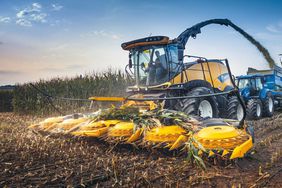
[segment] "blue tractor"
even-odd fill
[[[259,119],[262,117],[271,117],[273,114],[275,109],[282,106],[282,68],[275,65],[273,69],[267,70],[258,70],[251,68],[248,69],[247,75],[237,77],[237,84],[238,88],[247,108],[247,119],[254,120]]]

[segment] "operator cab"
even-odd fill
[[[181,65],[178,60],[178,46],[174,43],[164,36],[157,36],[155,37],[149,37],[125,43],[122,44],[122,48],[129,51],[130,55],[129,56],[129,68],[132,67],[134,80],[136,81],[136,87],[142,87],[155,86],[167,82],[177,74],[181,69]]]
[[[246,75],[248,76],[243,76],[237,77],[237,85],[240,90],[247,88],[250,90],[250,94],[252,95],[256,95],[259,91],[263,89],[263,85],[264,81],[263,82],[263,77],[259,76],[249,75],[251,76]]]

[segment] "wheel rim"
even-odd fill
[[[204,100],[200,102],[199,107],[199,112],[201,117],[212,117],[213,115],[213,111],[212,106],[209,101],[205,100]]]
[[[244,115],[243,106],[242,108],[241,104],[238,104],[237,109],[237,120],[242,120]]]
[[[270,101],[268,101],[269,105],[268,108],[269,106],[269,112],[272,113],[273,111],[273,102],[272,98],[267,99]]]
[[[261,107],[258,103],[257,105],[256,112],[257,113],[257,117],[260,117],[261,115]]]

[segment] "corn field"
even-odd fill
[[[282,181],[282,172],[281,168],[282,164],[282,139],[281,135],[282,125],[282,116],[277,114],[271,118],[267,118],[252,122],[256,131],[255,140],[254,153],[248,157],[225,164],[216,160],[206,160],[206,170],[202,170],[199,166],[192,163],[182,156],[155,149],[146,150],[137,149],[133,146],[127,145],[112,145],[92,139],[62,136],[47,136],[34,132],[27,128],[32,122],[42,120],[35,116],[29,115],[20,115],[12,113],[0,113],[0,187],[235,187],[250,187],[254,188],[265,187],[281,187]]]
[[[31,84],[29,83],[20,85],[16,85],[14,92],[13,105],[15,112],[23,114],[31,114],[44,115],[53,113],[55,110],[53,106],[50,103],[47,96],[42,93],[44,93],[57,98],[52,98],[51,100],[55,107],[64,112],[69,112],[86,111],[89,107],[91,101],[80,101],[62,100],[59,98],[64,98],[87,99],[91,96],[124,96],[126,87],[130,82],[126,77],[126,75],[120,71],[116,71],[108,70],[107,72],[101,73],[94,73],[90,75],[81,76],[77,76],[73,78],[54,78],[50,80],[41,80],[37,82]],[[35,87],[31,86],[34,85]]]
[[[0,90],[0,112],[9,112],[13,111],[12,101],[13,97],[13,91],[11,90]]]

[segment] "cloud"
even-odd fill
[[[64,20],[58,20],[58,19],[54,21],[50,19],[49,12],[52,11],[60,11],[63,7],[62,5],[58,4],[51,4],[52,8],[50,10],[50,7],[47,9],[43,7],[40,3],[33,3],[28,5],[17,10],[14,17],[6,17],[0,16],[0,23],[8,23],[12,21],[16,24],[20,26],[29,27],[31,27],[37,23],[47,23],[51,26],[58,26],[62,24],[62,23],[67,24],[70,22],[63,19]]]
[[[117,40],[120,39],[120,36],[119,36],[115,34],[111,35],[112,38]]]
[[[259,32],[254,35],[259,39],[273,41],[281,41],[282,39],[282,22],[278,22],[275,24],[268,24],[270,25],[266,26],[266,30],[269,32]]]
[[[27,27],[31,27],[32,25],[31,21],[30,21],[26,19],[18,19],[17,21],[16,19],[16,24],[22,26]]]
[[[38,22],[44,23],[48,21],[46,20],[47,14],[45,13],[41,13],[39,14],[31,14],[30,16],[31,20]]]
[[[60,27],[64,25],[65,26],[66,25],[70,25],[73,23],[71,21],[64,19],[57,19],[53,20],[48,20],[49,25],[53,27],[57,26],[61,26]]]
[[[39,69],[39,71],[46,72],[59,72],[60,73],[65,69],[61,68],[47,67],[49,68],[43,68]]]
[[[52,5],[52,10],[55,11],[59,11],[64,7],[62,5],[56,4],[52,4],[51,7]]]
[[[29,6],[25,8],[18,11],[16,15],[17,21],[16,19],[16,24],[21,25],[19,26],[31,27],[33,22],[42,23],[43,23],[47,22],[47,18],[46,20],[47,14],[43,12],[42,11],[42,5],[38,3],[32,3],[31,6]]]
[[[275,43],[281,41],[282,39],[282,35],[280,31],[280,33],[266,32],[257,32],[259,33],[255,33],[254,35],[257,39],[261,40],[265,40],[270,42],[271,40],[271,43]]]
[[[49,49],[50,51],[54,51],[63,50],[70,46],[68,43],[62,43],[64,44],[59,44]]]
[[[121,39],[121,38],[122,37],[117,34],[111,32],[107,32],[103,30],[93,30],[95,31],[91,31],[85,34],[82,34],[81,37],[104,37],[116,40]]]
[[[59,72],[61,73],[66,71],[67,70],[76,70],[84,67],[83,65],[79,64],[72,64],[70,65],[61,65],[57,67],[50,67],[40,68],[39,71],[46,72]]]
[[[276,26],[272,25],[268,25],[266,28],[267,30],[273,33],[280,33],[279,28]]]
[[[0,70],[0,75],[11,75],[20,74],[23,72],[16,71],[2,70]]]
[[[282,21],[280,21],[274,24],[269,24],[266,28],[266,30],[274,34],[281,34],[282,32]]]
[[[12,20],[11,19],[10,17],[4,17],[0,16],[0,23],[8,23]]]
[[[42,6],[38,3],[34,3],[33,2],[32,7],[34,10],[38,10],[42,8]]]
[[[111,38],[116,40],[121,38],[119,35],[112,33],[101,30],[100,31],[96,31],[92,32],[95,34],[93,35],[100,36]]]
[[[28,16],[28,15],[37,13],[41,12],[42,6],[38,3],[33,3],[32,5],[28,7],[21,10],[16,14],[17,18],[22,18]]]
[[[85,67],[84,66],[80,64],[72,64],[74,65],[69,65],[65,67],[65,69],[74,70],[81,68]]]

